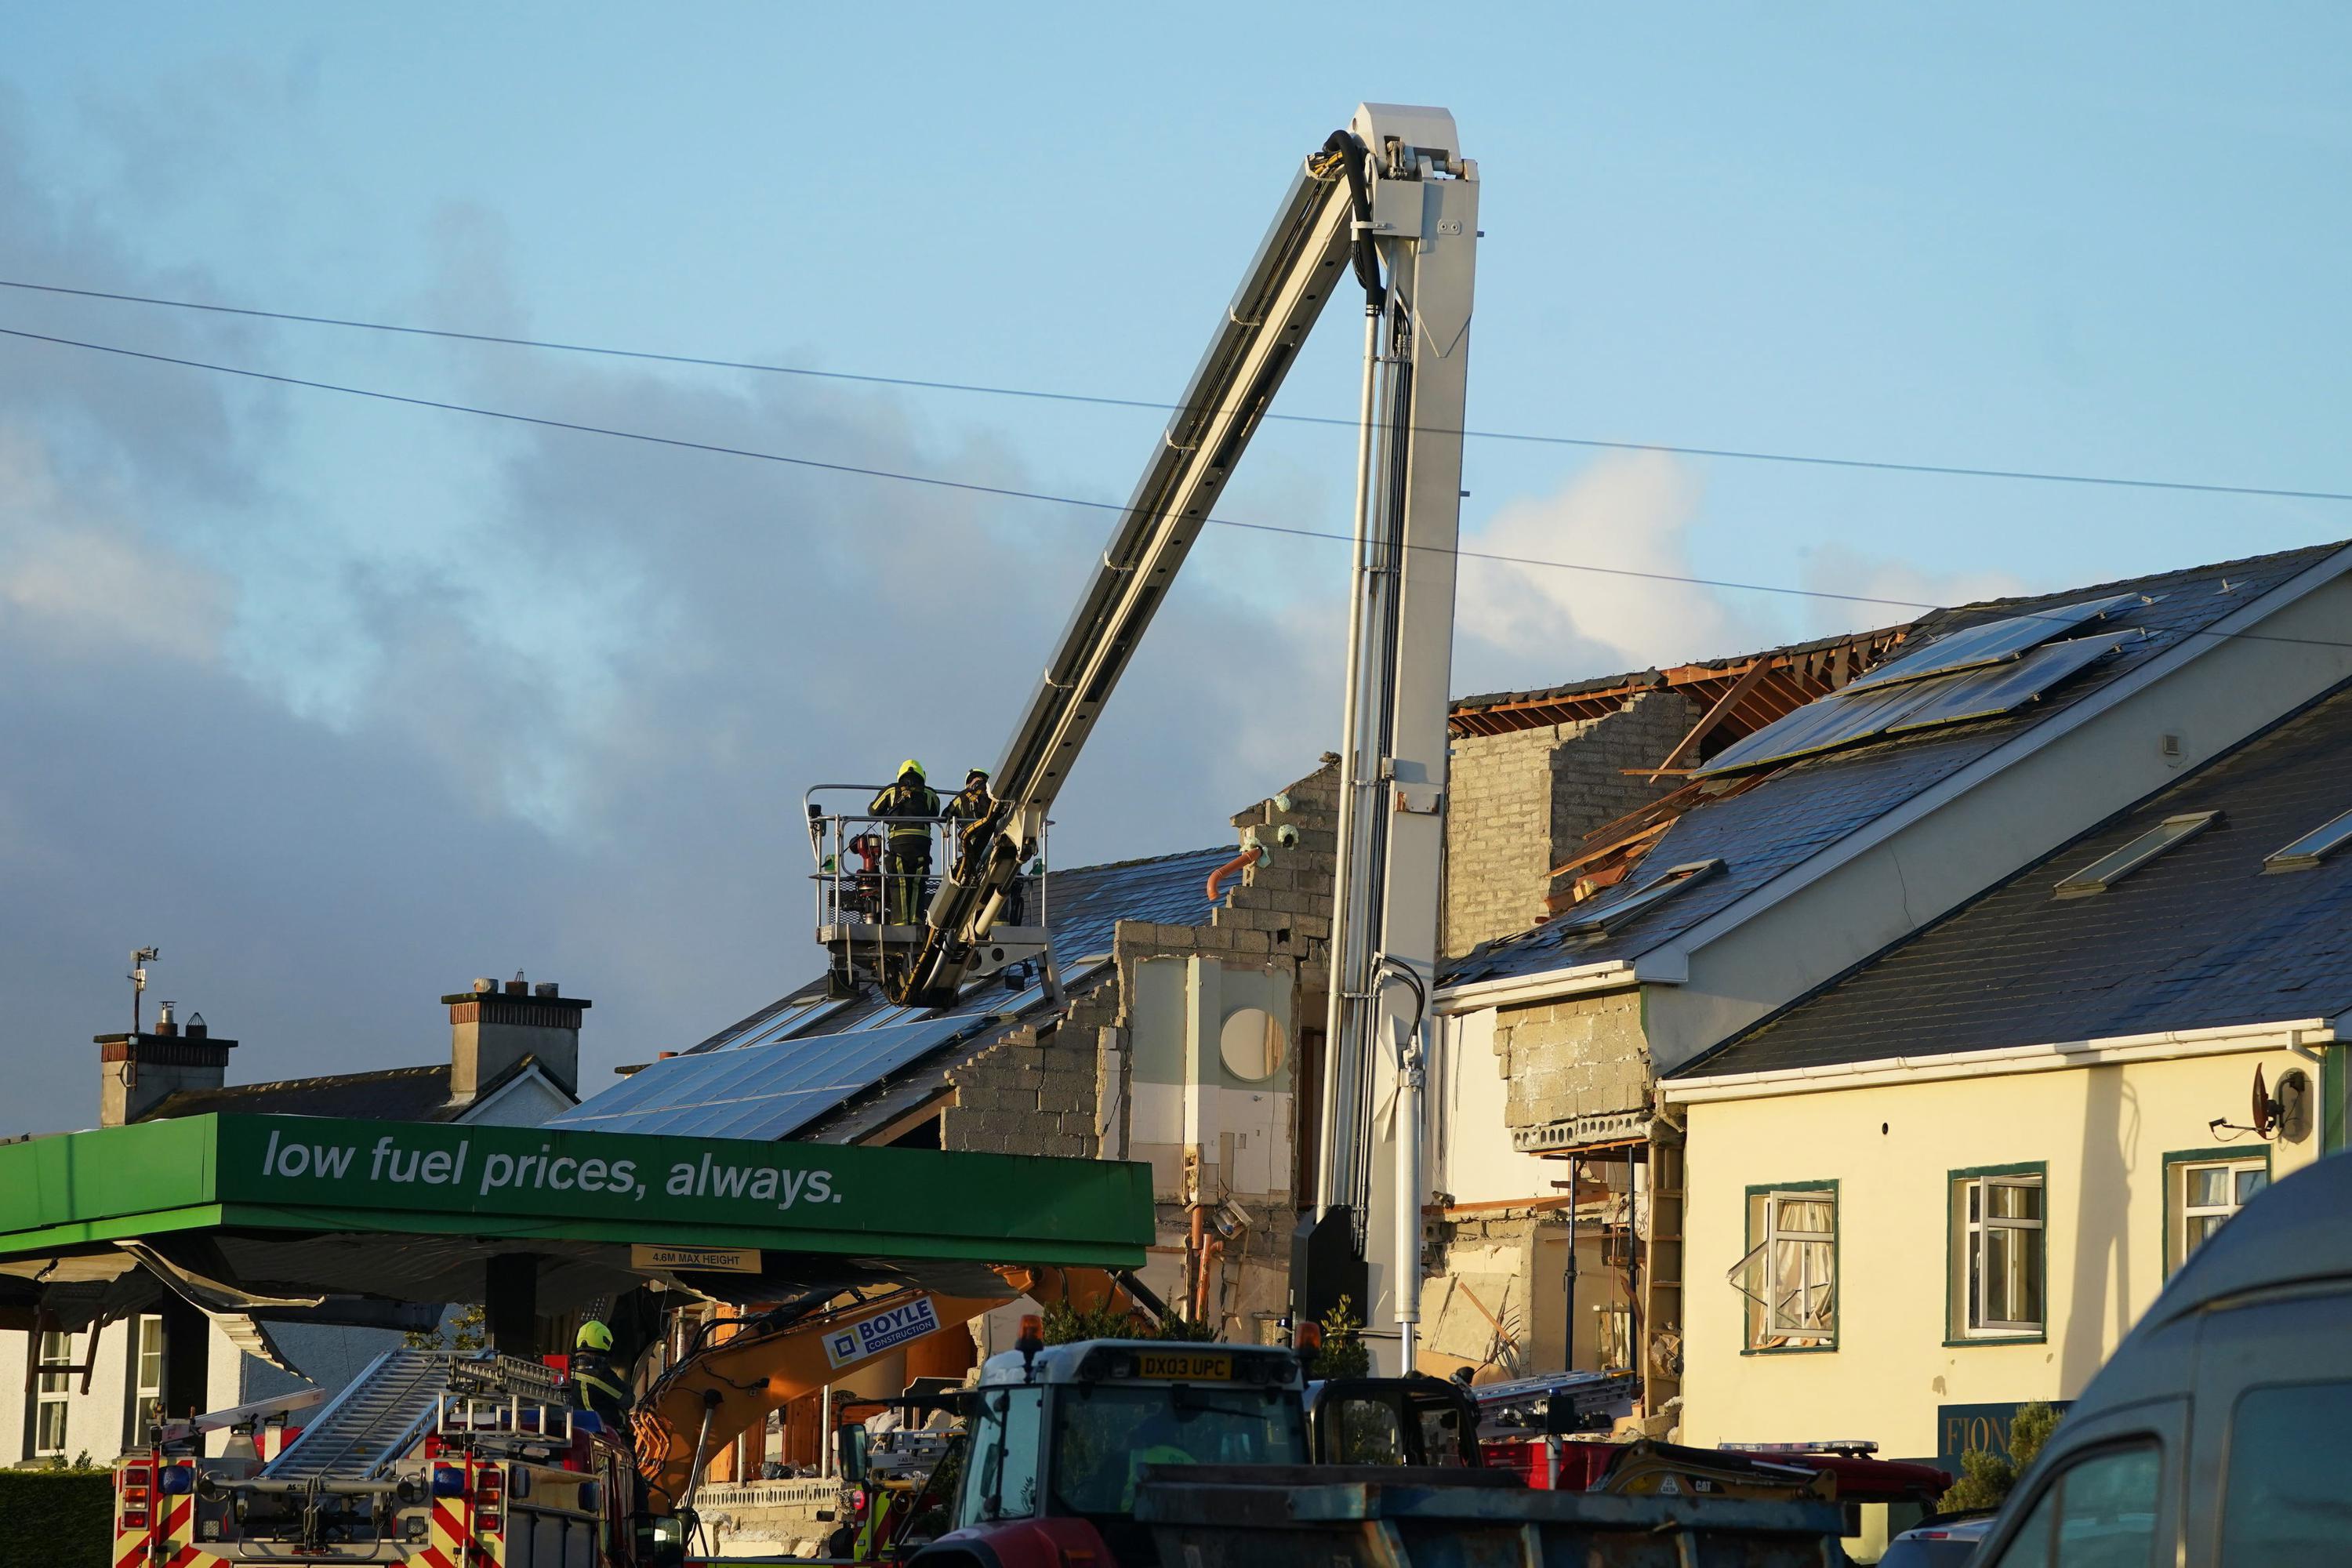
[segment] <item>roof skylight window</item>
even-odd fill
[[[1599,935],[1610,931],[1722,869],[1726,864],[1718,858],[1671,867],[1634,893],[1562,921],[1559,927],[1563,936]]]
[[[2218,822],[2221,813],[2210,810],[2173,816],[2109,854],[2062,879],[2054,889],[2057,898],[2082,897],[2103,892],[2151,860]]]
[[[2314,868],[2352,840],[2352,813],[2347,811],[2264,858],[2263,867],[2266,873],[2288,872]]]

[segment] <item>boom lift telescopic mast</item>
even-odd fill
[[[1393,1227],[1399,1269],[1371,1266],[1366,1321],[1400,1322],[1406,1367],[1417,1310],[1419,1064],[1436,950],[1463,419],[1476,233],[1477,177],[1445,110],[1368,103],[1304,162],[1129,503],[993,774],[994,807],[971,829],[929,905],[919,942],[882,950],[878,978],[890,1000],[908,1007],[947,1006],[980,961],[1025,858],[1104,707],[1315,321],[1352,274],[1365,299],[1366,347],[1327,1047],[1323,1072],[1318,1219],[1347,1226],[1355,1256]],[[877,960],[845,936],[834,940],[839,968],[871,968]],[[1376,1137],[1374,1121],[1393,1117],[1393,1138]]]

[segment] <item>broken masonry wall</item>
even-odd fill
[[[1452,742],[1441,948],[1447,958],[1464,954],[1481,942],[1525,931],[1543,919],[1551,868],[1582,851],[1583,835],[1668,793],[1675,780],[1651,781],[1641,770],[1656,767],[1698,721],[1698,707],[1677,692],[1660,690],[1637,695],[1618,710],[1595,719],[1500,734],[1460,737]]]
[[[1499,1010],[1495,1018],[1493,1048],[1509,1089],[1506,1098],[1507,1131],[1517,1132],[1587,1119],[1647,1115],[1652,1075],[1643,1026],[1643,998],[1637,986],[1618,991],[1566,997],[1557,1002]]]

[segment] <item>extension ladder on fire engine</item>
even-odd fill
[[[446,1352],[400,1348],[381,1354],[307,1426],[293,1443],[261,1470],[265,1479],[302,1481],[316,1477],[356,1479],[372,1478],[409,1451],[434,1420],[438,1401],[449,1387],[450,1358]]]

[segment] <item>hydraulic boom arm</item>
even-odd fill
[[[1344,286],[1352,256],[1358,280],[1377,297],[1377,268],[1371,251],[1376,189],[1361,136],[1370,111],[1359,111],[1357,131],[1337,132],[1304,162],[1126,508],[992,780],[998,806],[943,879],[928,914],[929,936],[890,993],[901,1005],[936,1006],[952,1002],[976,948],[995,921],[1024,857],[1129,661],[1306,338],[1331,295]]]

